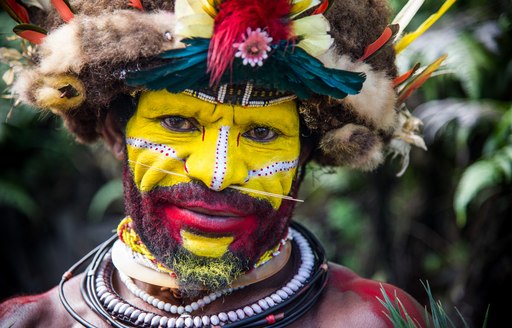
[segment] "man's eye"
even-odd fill
[[[179,116],[169,116],[171,117],[166,117],[162,119],[162,125],[168,129],[173,131],[180,132],[187,132],[194,131],[198,130],[195,124],[190,119]]]
[[[243,136],[252,140],[262,142],[267,142],[275,139],[278,135],[275,131],[269,128],[265,127],[256,127],[244,133]]]

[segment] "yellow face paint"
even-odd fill
[[[183,246],[184,247],[195,255],[205,257],[220,257],[225,254],[234,238],[232,237],[226,237],[212,238],[199,235],[183,230],[181,234]]]
[[[204,199],[177,204],[168,201],[150,214],[164,224],[172,239],[197,256],[214,258],[222,256],[229,249],[256,257],[259,251],[256,246],[257,240],[251,237],[263,228],[272,230],[275,236],[270,238],[264,232],[265,244],[260,245],[266,248],[275,246],[284,231],[274,231],[272,225],[280,226],[285,217],[275,220],[247,210],[249,204],[243,203],[234,208],[228,195],[216,193],[230,187],[241,187],[244,191],[239,191],[254,198],[266,200],[277,214],[282,202],[282,198],[253,193],[249,190],[282,195],[288,195],[295,175],[300,151],[299,134],[299,122],[296,104],[292,101],[267,107],[250,108],[225,104],[212,104],[184,94],[172,94],[164,91],[142,93],[136,112],[127,124],[126,133],[127,155],[135,186],[144,194],[169,187],[188,186],[189,182],[200,182],[223,199],[222,203],[210,203],[211,199]],[[186,191],[181,193],[182,200],[187,198]]]
[[[150,191],[157,187],[168,187],[198,179],[212,190],[219,191],[231,186],[235,186],[282,195],[288,195],[295,174],[300,150],[299,133],[299,121],[295,102],[291,101],[267,107],[249,108],[224,104],[212,104],[184,94],[173,94],[166,91],[154,91],[142,93],[136,112],[128,122],[126,131],[128,158],[136,186],[143,192]],[[268,200],[274,209],[279,208],[281,202],[280,198],[243,191],[253,197]]]

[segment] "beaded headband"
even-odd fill
[[[182,93],[194,97],[213,104],[219,103],[223,104],[226,103],[246,107],[264,107],[278,104],[296,99],[297,95],[276,90],[270,90],[254,86],[251,82],[243,85],[229,85],[225,84],[218,87],[201,89],[197,90],[185,89]]]

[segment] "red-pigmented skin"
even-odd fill
[[[54,287],[47,292],[39,295],[15,297],[4,301],[0,304],[0,328],[46,328],[50,327],[55,328],[79,328],[84,326],[73,319],[67,312],[61,303],[59,298],[58,287]],[[82,274],[69,280],[65,286],[65,294],[73,309],[93,325],[97,327],[112,327],[107,324],[92,311],[88,307],[82,299],[80,293],[80,286]],[[134,302],[138,305],[140,303]]]
[[[380,290],[381,284],[393,301],[395,293],[411,317],[418,322],[418,327],[425,327],[422,308],[414,299],[402,290],[390,285],[362,278],[345,267],[330,263],[329,268],[329,279],[325,290],[314,307],[298,320],[293,323],[288,327],[299,328],[303,327],[384,328],[393,327],[384,314],[384,308],[376,298],[382,298]],[[57,289],[53,288],[49,292],[35,296],[13,298],[0,305],[0,327],[22,328],[27,327],[82,327],[71,318],[60,303]],[[224,298],[222,302],[213,302],[205,308],[206,312],[197,315],[216,313],[229,309],[238,308],[242,305],[250,303],[276,290],[289,280],[294,271],[292,265],[288,265],[283,271],[264,281],[236,292]],[[88,321],[98,327],[111,327],[89,310],[81,299],[79,288],[81,276],[70,280],[66,285],[66,295],[70,303],[76,311]],[[147,305],[138,299],[134,299],[118,281],[114,280],[120,294],[136,306],[147,309]],[[153,289],[159,290],[158,286]]]
[[[369,304],[372,310],[378,317],[384,321],[391,327],[391,323],[385,314],[386,312],[384,306],[380,303],[379,299],[383,300],[382,287],[390,299],[393,301],[398,298],[410,317],[414,319],[423,327],[425,324],[423,317],[424,310],[412,297],[400,289],[392,285],[362,278],[358,276],[347,268],[336,265],[331,265],[330,276],[330,285],[342,292],[348,292],[357,294],[361,299],[361,301]]]
[[[59,307],[55,301],[56,294],[52,289],[48,292],[40,295],[22,296],[9,299],[0,304],[0,327],[42,327],[46,324],[48,328],[53,325],[54,313],[53,311]]]

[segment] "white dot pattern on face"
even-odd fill
[[[227,168],[227,152],[229,131],[230,127],[228,126],[223,126],[219,128],[219,135],[216,146],[215,166],[210,188],[214,190],[219,191],[224,181]],[[139,138],[128,137],[126,140],[127,144],[136,148],[151,150],[164,156],[169,157],[184,162],[185,160],[177,156],[177,151],[167,145],[155,143]],[[287,172],[297,167],[298,163],[298,159],[291,161],[282,161],[273,163],[259,169],[249,171],[245,182],[247,182],[254,177],[259,177],[270,176],[279,172]],[[185,163],[185,171],[189,171],[187,169]]]
[[[269,176],[275,174],[279,172],[284,172],[289,171],[297,167],[298,163],[298,159],[292,161],[286,161],[276,162],[268,165],[262,168],[255,170],[250,170],[247,179],[246,177],[246,182],[248,182],[250,178],[255,177]]]
[[[172,148],[166,145],[153,143],[143,139],[130,137],[126,139],[127,144],[135,148],[148,149],[161,154],[164,156],[173,158],[180,161],[184,161],[183,159],[177,156],[177,151]]]
[[[217,140],[215,158],[215,163],[213,175],[212,180],[210,184],[210,188],[217,191],[221,190],[222,184],[223,184],[227,169],[227,152],[228,148],[229,126],[221,126],[219,129],[219,135]]]

